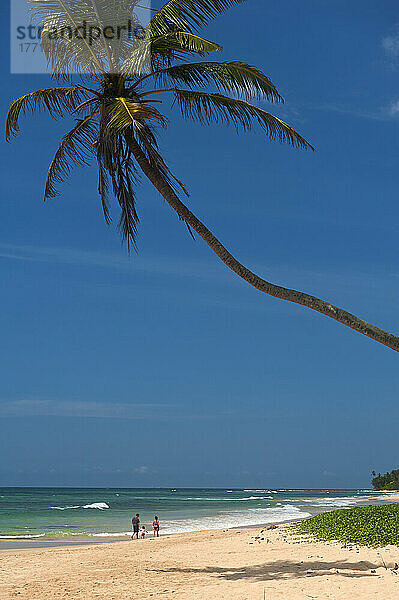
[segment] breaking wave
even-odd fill
[[[97,509],[101,510],[110,509],[110,507],[107,503],[103,502],[96,502],[98,503],[94,503],[81,506],[64,506],[66,507],[53,506],[49,507],[54,510],[61,510],[84,509]]]

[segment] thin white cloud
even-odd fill
[[[26,245],[0,244],[0,259],[41,263],[56,263],[84,267],[127,271],[133,273],[153,273],[168,276],[179,276],[199,278],[219,278],[223,269],[217,262],[210,264],[206,261],[173,257],[158,256],[151,258],[142,256],[95,252],[95,251],[76,250],[67,248],[47,247],[39,247]]]
[[[389,102],[381,106],[374,109],[370,109],[345,105],[331,103],[319,106],[313,106],[313,108],[335,112],[359,118],[378,121],[387,121],[394,120],[399,118],[399,99],[394,99]]]
[[[252,292],[251,296],[242,296],[236,282],[243,283],[212,255],[212,260],[190,259],[179,256],[162,257],[134,256],[130,257],[116,254],[76,250],[66,248],[38,247],[23,245],[0,244],[0,258],[53,263],[71,264],[89,268],[120,269],[132,274],[132,283],[136,274],[144,273],[169,277],[196,277],[212,282],[212,289],[186,291],[184,295],[172,285],[162,287],[162,299],[174,303],[190,302],[205,306],[243,311],[259,311],[271,314],[285,310],[284,314],[296,317],[296,313],[288,303],[272,302],[259,293]],[[265,265],[244,259],[244,263],[253,271],[266,279],[280,285],[296,289],[301,289],[320,297],[328,297],[332,303],[349,307],[348,302],[359,295],[361,288],[368,297],[381,298],[377,291],[390,286],[396,294],[397,282],[390,272],[366,272],[359,270],[358,265],[342,265],[338,268],[318,271],[301,265]],[[113,297],[117,293],[137,297],[137,286],[127,283],[118,285],[113,283],[90,283],[87,290]],[[390,104],[386,110],[394,113],[399,118],[399,100]],[[236,286],[236,293],[232,295],[227,287]]]
[[[134,472],[138,474],[145,474],[149,472],[149,467],[145,465],[143,465],[134,469]]]
[[[387,109],[388,114],[392,117],[399,117],[399,100],[395,100],[394,102],[393,100]]]
[[[0,415],[5,416],[15,416],[19,417],[36,416],[77,417],[109,418],[140,419],[146,418],[153,414],[154,410],[169,409],[172,405],[164,404],[130,403],[69,400],[25,399],[18,399],[14,400],[3,400],[0,404]]]
[[[177,256],[166,257],[158,256],[153,258],[138,256],[127,256],[105,253],[64,248],[23,246],[0,244],[0,259],[55,264],[75,265],[82,268],[113,270],[123,270],[130,274],[134,277],[141,274],[150,274],[154,276],[195,278],[221,285],[224,290],[227,285],[235,285],[238,278],[230,272],[219,260],[212,256],[210,261],[198,259],[188,259]],[[226,299],[226,294],[212,294],[208,291],[201,294],[192,294],[190,301],[209,306],[239,310],[271,310],[271,305],[265,304],[260,306],[258,302],[236,300],[230,296]],[[101,284],[91,284],[90,287],[104,296],[123,293],[133,293],[137,298],[137,289],[130,284],[118,285],[113,282],[111,286],[108,282]],[[163,299],[175,302],[182,302],[182,293],[176,292],[172,286],[167,288],[163,287],[162,295]]]
[[[17,417],[21,418],[34,417],[63,417],[120,419],[162,421],[185,421],[208,420],[237,416],[235,412],[230,410],[220,410],[216,412],[193,413],[189,412],[185,413],[181,406],[171,403],[136,403],[120,402],[44,399],[25,398],[27,399],[0,399],[0,417]],[[143,473],[144,466],[139,466],[140,472]]]
[[[395,59],[399,57],[399,29],[397,31],[390,35],[385,36],[382,40],[382,46],[384,50],[388,57]]]

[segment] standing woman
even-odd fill
[[[153,536],[159,537],[159,533],[160,525],[159,521],[158,516],[155,516],[154,519],[153,523],[153,527],[154,533],[153,531]]]

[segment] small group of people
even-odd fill
[[[132,541],[136,536],[136,539],[144,539],[148,532],[143,524],[140,529],[140,517],[139,513],[135,513],[137,514],[132,518],[132,528],[133,532],[131,537]],[[159,516],[155,516],[152,524],[153,528],[153,537],[159,537],[160,523],[158,517]]]

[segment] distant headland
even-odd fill
[[[374,490],[391,490],[399,491],[399,469],[396,469],[386,473],[386,474],[382,476],[380,472],[377,476],[374,470],[372,473],[373,478],[371,482]]]

